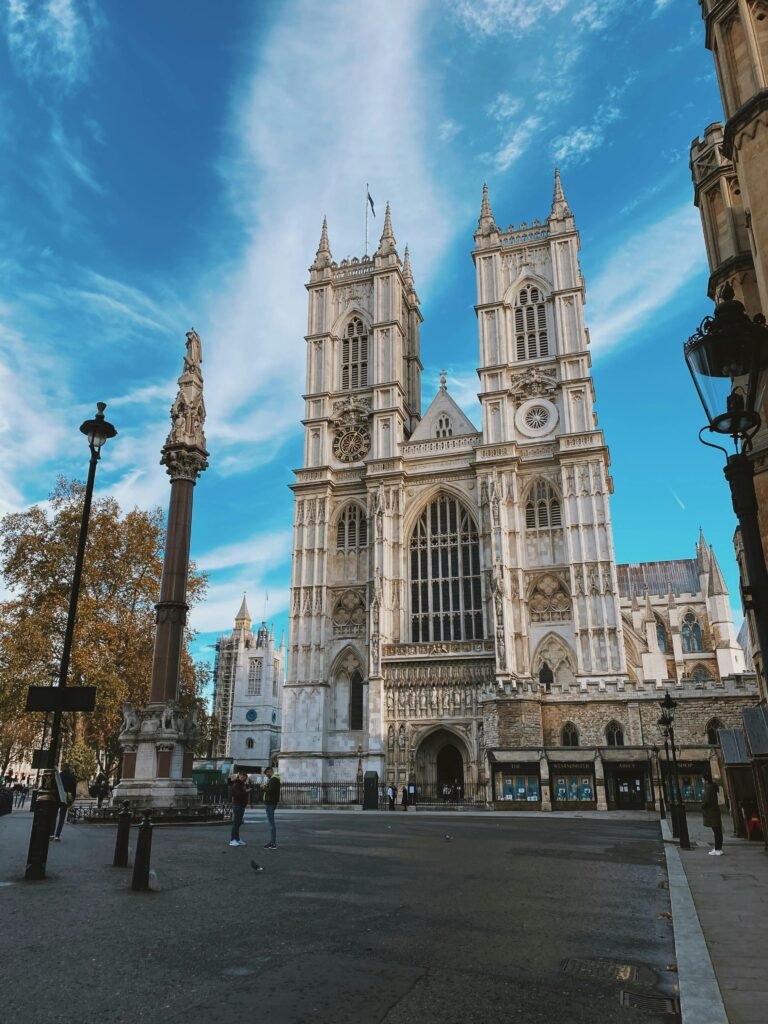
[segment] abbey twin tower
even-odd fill
[[[680,702],[683,786],[694,796],[710,772],[715,729],[740,722],[740,708],[758,697],[735,634],[728,593],[715,556],[701,534],[687,559],[616,565],[611,524],[609,454],[595,414],[578,233],[557,172],[548,219],[506,228],[497,225],[485,186],[472,254],[477,294],[480,430],[456,404],[442,375],[438,393],[421,413],[420,305],[407,247],[400,258],[388,206],[380,242],[373,256],[333,262],[326,223],[309,276],[303,467],[296,472],[290,627],[281,715],[280,764],[283,781],[355,781],[368,769],[384,780],[422,790],[484,788],[489,802],[509,807],[642,807],[652,803],[659,766],[653,762],[659,699],[669,687]]]

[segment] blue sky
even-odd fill
[[[547,216],[556,161],[580,231],[600,424],[610,445],[615,489],[612,508],[618,561],[691,557],[699,525],[718,552],[735,604],[739,604],[731,541],[735,524],[717,455],[696,441],[703,417],[681,356],[682,343],[712,306],[706,298],[707,266],[688,168],[689,142],[723,114],[696,0],[463,0],[251,2],[247,0],[5,0],[0,15],[0,512],[46,498],[58,473],[85,476],[87,451],[77,427],[102,399],[120,434],[105,450],[97,485],[128,506],[166,505],[169,489],[159,458],[189,326],[203,337],[210,467],[197,486],[192,555],[210,574],[210,598],[193,616],[204,656],[217,632],[229,629],[244,589],[256,617],[269,590],[269,618],[285,624],[290,573],[293,471],[301,461],[307,273],[326,213],[334,259],[363,254],[365,182],[381,214],[388,199],[400,252],[408,242],[423,312],[424,407],[430,401],[445,365],[452,393],[475,419],[477,349],[471,245],[485,179],[499,224]]]

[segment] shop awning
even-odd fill
[[[768,756],[768,710],[763,706],[742,709],[742,715],[748,750],[753,757]]]
[[[569,764],[573,763],[594,765],[595,759],[595,749],[568,748],[563,748],[559,751],[547,750],[547,759],[551,765],[557,765],[561,763]]]
[[[488,757],[490,762],[505,763],[509,762],[516,763],[534,763],[538,765],[540,758],[541,751],[538,749],[533,750],[505,749],[495,748],[488,750]]]
[[[647,764],[649,759],[649,751],[643,748],[634,749],[623,747],[617,747],[600,750],[602,759],[605,763],[618,762],[634,762]]]
[[[744,732],[740,729],[720,729],[717,734],[719,743],[722,750],[723,760],[726,765],[732,765],[749,764],[751,759],[747,750]]]

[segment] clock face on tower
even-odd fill
[[[367,428],[358,426],[353,428],[345,428],[339,431],[335,436],[333,444],[333,454],[341,462],[350,463],[358,461],[364,458],[370,450],[370,436]]]

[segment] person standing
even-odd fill
[[[273,768],[269,767],[264,771],[268,781],[264,793],[264,801],[266,814],[270,831],[270,840],[265,844],[264,848],[273,850],[277,848],[276,839],[275,812],[279,802],[280,796],[280,778]]]
[[[401,802],[403,811],[407,812],[408,804],[408,788],[406,784],[403,784],[402,791],[402,795]]]
[[[60,775],[61,782],[65,792],[65,802],[59,805],[57,826],[54,834],[50,838],[58,842],[60,839],[68,808],[73,805],[76,795],[77,780],[68,763],[64,763],[61,770]]]
[[[714,849],[708,852],[710,856],[723,856],[723,837],[721,813],[718,798],[718,785],[713,781],[708,781],[705,786],[703,798],[701,806],[703,814],[703,825],[712,829],[714,834]]]
[[[249,802],[248,777],[246,772],[240,770],[233,781],[231,793],[233,815],[232,820],[231,836],[229,845],[232,847],[245,846],[245,842],[240,839],[240,827],[243,821],[245,810]]]
[[[388,784],[386,792],[389,803],[388,809],[391,811],[395,811],[395,792],[392,783]]]

